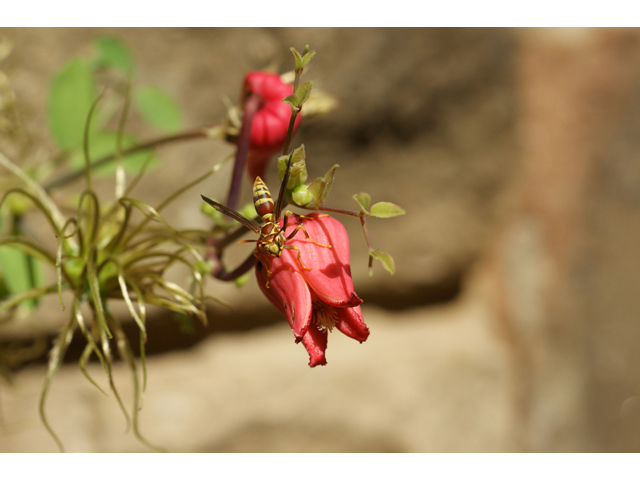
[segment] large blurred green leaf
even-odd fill
[[[49,126],[53,137],[59,147],[66,150],[82,145],[84,129],[88,113],[95,98],[95,88],[90,69],[86,62],[81,59],[75,58],[65,65],[61,71],[54,78],[50,88],[48,111]]]
[[[92,163],[114,153],[116,149],[117,133],[100,131],[91,133],[89,140],[89,152]],[[142,167],[144,163],[152,152],[151,150],[143,150],[123,157],[125,169],[130,172],[138,172]],[[115,171],[117,163],[113,160],[107,164],[93,170],[93,173],[99,175],[112,175]],[[85,168],[84,157],[81,151],[78,151],[71,156],[70,165],[76,168]],[[124,134],[122,138],[122,150],[140,143],[139,141],[133,136]],[[156,160],[155,158],[150,162],[149,167],[153,166]]]
[[[134,71],[135,67],[135,62],[133,56],[125,44],[119,39],[115,37],[103,36],[94,39],[93,44],[97,52],[97,57],[94,61],[94,67],[112,67],[117,69],[126,74]]]
[[[178,104],[171,96],[161,89],[154,87],[138,87],[134,93],[134,102],[139,112],[145,120],[155,127],[164,132],[169,133],[178,130],[182,124],[182,116],[180,108]]]
[[[22,293],[30,289],[43,286],[44,282],[44,277],[41,263],[37,261],[32,257],[21,251],[5,246],[0,246],[0,277],[8,294],[12,295]],[[22,305],[30,312],[37,306],[38,299],[24,301]]]

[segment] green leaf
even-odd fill
[[[383,266],[392,276],[395,272],[395,264],[393,259],[390,255],[383,251],[377,249],[375,250],[370,250],[369,255],[382,263]]]
[[[297,106],[299,107],[306,102],[310,95],[312,87],[312,82],[308,81],[300,85],[296,91],[295,95],[299,100]]]
[[[400,207],[399,206],[389,202],[378,202],[371,207],[370,215],[380,218],[389,218],[406,214],[405,210]]]
[[[307,53],[302,57],[301,66],[301,68],[304,68],[310,61],[316,53],[315,51],[311,51]]]
[[[335,172],[340,166],[336,164],[331,168],[323,178],[318,178],[313,182],[309,186],[308,190],[313,196],[315,200],[313,206],[315,208],[324,203],[324,201],[330,190]]]
[[[98,131],[92,133],[89,139],[89,152],[92,163],[116,152],[117,132],[112,132]],[[123,163],[127,172],[138,173],[150,155],[154,155],[149,166],[150,167],[154,166],[157,162],[157,158],[151,150],[144,150],[123,156]],[[114,160],[91,171],[95,174],[104,176],[111,175],[116,171],[117,162]],[[70,159],[70,165],[76,168],[85,168],[84,159],[82,153],[78,151],[73,154]],[[135,137],[126,134],[122,136],[122,148],[125,149],[140,143]]]
[[[132,54],[125,44],[119,39],[115,37],[105,36],[94,39],[93,44],[97,52],[97,57],[94,61],[94,67],[112,67],[119,70],[125,74],[133,72],[135,68],[135,62]]]
[[[360,206],[363,212],[367,214],[369,213],[368,209],[369,209],[371,199],[370,198],[369,194],[365,192],[361,192],[359,193],[352,196],[352,197]]]
[[[297,187],[307,181],[308,176],[305,159],[306,155],[304,145],[302,145],[293,151],[291,165],[291,172],[287,188],[291,189]],[[285,172],[289,159],[289,155],[278,157],[278,175],[281,182],[284,178]]]
[[[85,61],[76,58],[67,63],[56,75],[52,82],[49,93],[48,112],[49,127],[54,140],[61,149],[69,149],[82,146],[84,129],[89,111],[95,98],[95,88],[89,67]]]
[[[143,118],[153,126],[166,133],[170,133],[179,130],[182,124],[182,116],[180,108],[176,100],[163,90],[155,87],[139,87],[134,93],[134,102],[139,112]]]
[[[9,293],[13,295],[23,293],[34,288],[38,288],[44,286],[44,277],[41,263],[37,261],[29,255],[21,251],[8,247],[2,246],[0,249],[0,274],[6,286]],[[37,305],[38,299],[31,299],[21,303],[30,313]]]
[[[297,107],[299,103],[298,97],[294,94],[288,96],[283,99],[283,102],[289,104],[292,108],[297,109]]]
[[[293,47],[291,47],[290,50],[294,56],[296,68],[296,70],[300,68],[301,68],[303,59],[302,55]]]

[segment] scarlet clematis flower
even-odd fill
[[[304,269],[298,260],[298,252],[294,249],[285,249],[280,257],[261,258],[256,265],[256,274],[259,286],[265,295],[288,321],[293,331],[297,343],[301,341],[309,353],[311,367],[326,364],[325,351],[327,347],[328,334],[334,327],[346,335],[362,343],[369,337],[369,330],[363,320],[360,305],[362,301],[355,293],[351,276],[349,244],[346,230],[339,221],[326,215],[311,214],[309,219],[303,219],[303,225],[312,240],[333,247],[328,248],[317,245],[305,237],[304,233],[299,231],[294,238],[285,243],[299,248],[302,264],[312,270]],[[292,224],[287,225],[285,234],[289,235],[297,225],[291,218]]]
[[[265,168],[270,157],[283,148],[291,116],[291,107],[283,102],[284,98],[293,93],[293,86],[282,82],[279,75],[266,72],[251,72],[246,75],[243,90],[243,105],[252,94],[260,95],[263,101],[253,117],[250,135],[249,150],[247,160],[247,167],[249,175],[253,179],[258,176],[264,177]],[[294,126],[294,134],[303,118],[298,114]]]

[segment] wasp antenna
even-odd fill
[[[203,195],[201,195],[202,199],[208,204],[217,210],[233,219],[237,221],[255,233],[257,233],[260,231],[260,227],[256,223],[237,212]]]

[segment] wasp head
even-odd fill
[[[281,233],[269,241],[259,242],[258,247],[263,253],[279,258],[281,254],[284,247],[284,237]]]

